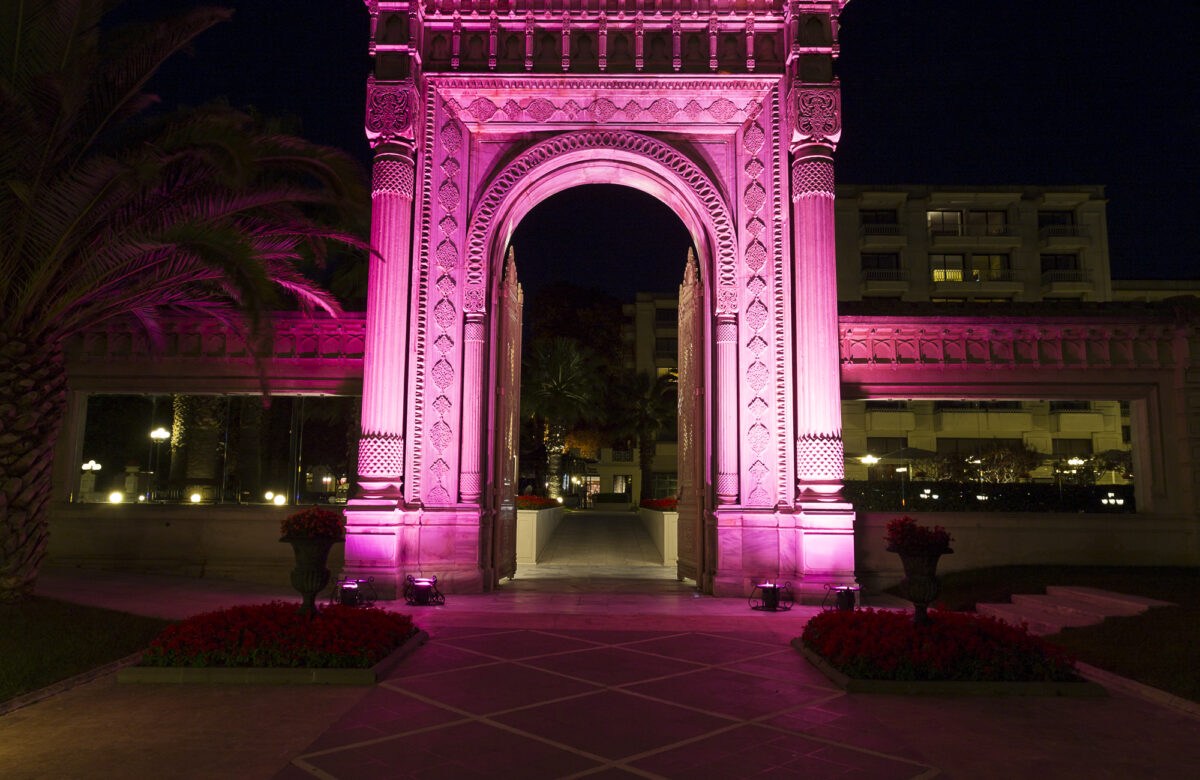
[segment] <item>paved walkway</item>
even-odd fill
[[[197,686],[118,686],[111,675],[0,718],[0,777],[11,778],[401,778],[887,778],[947,777],[962,778],[1191,778],[1200,774],[1200,720],[1116,691],[1104,699],[895,697],[845,694],[832,687],[786,644],[816,610],[808,606],[783,614],[753,613],[742,600],[700,597],[672,578],[612,580],[606,590],[589,583],[588,567],[564,562],[555,577],[519,577],[496,594],[448,597],[446,607],[412,611],[432,638],[374,688]],[[46,595],[170,617],[229,604],[259,602],[288,591],[220,582],[73,570],[47,570],[38,590]]]

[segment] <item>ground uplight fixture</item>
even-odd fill
[[[273,491],[267,491],[264,495],[265,500],[269,501],[273,500],[275,495]]]
[[[283,494],[275,494],[272,500],[275,505],[280,506],[287,504],[287,496]]]
[[[442,606],[445,602],[445,598],[436,587],[437,576],[418,576],[408,575],[403,591],[403,595],[408,606]]]
[[[826,594],[822,602],[822,610],[827,611],[835,610],[840,611],[854,611],[860,586],[856,584],[849,584],[845,585],[825,585]],[[829,601],[832,596],[834,603],[831,607]]]
[[[201,493],[192,493],[189,497],[190,503],[200,503],[202,499]]]
[[[376,592],[373,586],[373,576],[365,579],[353,579],[347,578],[338,580],[335,584],[331,600],[331,604],[339,604],[352,607],[368,607],[373,606],[377,598]]]
[[[774,612],[790,610],[795,602],[790,582],[781,584],[767,581],[762,583],[754,585],[748,602],[752,610]]]
[[[123,494],[118,491],[112,491],[108,496],[108,501],[115,504],[123,502]]]

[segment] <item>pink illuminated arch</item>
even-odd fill
[[[733,224],[724,199],[707,175],[693,162],[673,148],[653,138],[636,133],[616,131],[586,132],[565,133],[537,144],[508,164],[490,183],[476,209],[468,231],[467,272],[468,285],[483,283],[489,258],[498,258],[519,222],[534,206],[552,195],[575,186],[594,183],[620,184],[638,189],[661,200],[684,222],[694,241],[704,282],[711,284],[707,269],[715,265],[717,279],[722,286],[732,286],[736,278],[736,247]]]

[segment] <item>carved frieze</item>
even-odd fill
[[[477,97],[460,101],[448,100],[448,105],[462,121],[481,123],[575,123],[586,121],[603,124],[610,122],[653,122],[661,124],[685,120],[690,123],[740,124],[761,112],[761,105],[755,99],[738,105],[724,96],[714,99],[676,98],[660,97],[653,99],[615,101],[607,97],[577,97],[542,97],[519,99],[510,98],[501,102],[485,97]]]

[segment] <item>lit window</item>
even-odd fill
[[[962,254],[930,254],[931,279],[935,282],[964,282],[963,270],[964,266],[964,258]]]

